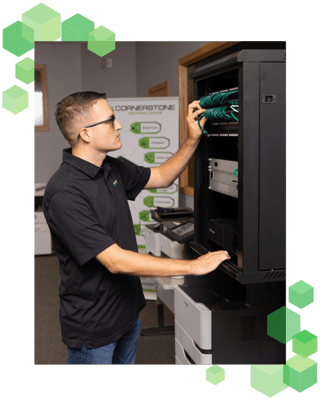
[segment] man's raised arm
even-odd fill
[[[144,189],[163,188],[170,186],[175,180],[185,169],[196,149],[200,141],[202,134],[202,132],[198,125],[198,118],[200,114],[204,113],[205,109],[202,109],[199,101],[195,101],[189,104],[187,121],[189,134],[187,139],[177,152],[160,166],[151,168],[151,173],[150,178]],[[207,120],[204,116],[200,122],[202,128]]]

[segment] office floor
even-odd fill
[[[58,258],[54,255],[48,256],[35,256],[35,364],[67,364],[67,349],[61,339],[61,335],[59,319],[59,298],[58,294],[60,279]],[[136,359],[136,364],[175,364],[174,334],[165,334],[167,335],[147,336],[141,336],[139,340]],[[153,327],[157,325],[157,315],[156,302],[147,300],[147,305],[140,314],[142,321],[142,328]],[[164,325],[174,325],[174,316],[168,308],[164,305]]]

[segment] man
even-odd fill
[[[139,313],[146,304],[139,277],[150,277],[206,274],[217,268],[222,261],[230,258],[226,251],[209,253],[194,260],[184,260],[164,259],[138,253],[132,219],[127,200],[134,200],[142,189],[169,187],[185,168],[197,147],[202,133],[197,122],[198,116],[205,111],[197,101],[190,104],[187,117],[189,137],[176,154],[158,168],[146,168],[109,157],[107,153],[121,148],[120,131],[122,127],[106,100],[106,95],[93,92],[78,92],[67,97],[57,104],[56,119],[59,129],[72,147],[63,151],[63,163],[49,181],[44,195],[43,210],[51,232],[54,247],[59,260],[61,279],[59,291],[62,338],[68,349],[68,364],[106,364],[117,363],[134,364],[141,323]],[[200,122],[205,124],[205,117]]]

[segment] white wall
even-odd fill
[[[136,66],[136,57],[135,42],[116,42],[116,49],[112,52],[103,57],[101,57],[87,50],[87,45],[85,42],[81,47],[82,81],[82,85],[83,91],[94,91],[107,94],[107,98],[112,98],[137,97]],[[102,59],[112,59],[112,67],[103,69],[101,66]]]
[[[169,82],[169,96],[178,96],[178,60],[184,57],[194,51],[202,47],[209,42],[136,42],[136,49],[137,81],[137,97],[144,97],[148,96],[148,89],[158,84],[168,80]]]
[[[108,97],[136,97],[136,77],[135,42],[116,42],[116,49],[105,58],[112,58],[112,68],[101,69],[101,58],[87,49],[87,42],[36,42],[35,49],[35,64],[46,64],[47,68],[48,94],[49,124],[49,132],[35,132],[35,183],[47,183],[50,178],[59,167],[62,161],[62,149],[69,147],[69,143],[65,140],[56,123],[54,115],[56,104],[65,97],[75,92],[82,91],[89,91],[106,92]]]
[[[48,98],[49,124],[49,132],[35,132],[35,183],[47,183],[49,179],[58,168],[62,161],[62,149],[70,146],[62,135],[55,121],[54,115],[56,104],[69,94],[82,90],[81,56],[79,43],[49,42],[35,42],[35,64],[46,64],[47,70]]]

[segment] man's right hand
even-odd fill
[[[195,260],[191,260],[163,258],[142,254],[127,250],[124,250],[116,244],[113,244],[100,253],[96,256],[97,260],[103,265],[112,273],[133,275],[143,277],[179,276],[184,275],[204,275],[214,270],[224,261],[230,258],[229,254],[225,251],[212,252],[200,257]]]
[[[231,258],[227,251],[218,251],[214,252],[211,252],[204,255],[192,261],[193,266],[192,267],[192,274],[195,275],[204,275],[216,269],[223,261],[232,259]]]

